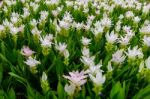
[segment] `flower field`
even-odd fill
[[[0,99],[150,99],[150,0],[2,0],[0,3]]]

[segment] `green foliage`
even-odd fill
[[[125,87],[124,89],[125,86],[122,87],[120,83],[121,82],[117,82],[112,88],[111,90],[110,97],[112,99],[125,99]]]

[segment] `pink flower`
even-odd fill
[[[69,75],[71,76],[66,76],[64,75],[63,77],[71,81],[70,82],[70,83],[75,85],[75,86],[80,88],[80,86],[85,84],[86,82],[87,74],[86,76],[84,71],[78,72],[80,71],[72,71],[74,72],[69,72]]]
[[[23,46],[23,48],[21,50],[21,54],[27,57],[28,57],[35,53],[35,52],[31,50],[28,46]]]

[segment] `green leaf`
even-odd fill
[[[2,82],[3,76],[3,68],[1,64],[0,66],[0,84]]]
[[[59,82],[57,88],[58,97],[59,99],[63,99],[64,97],[64,93],[63,95],[64,91],[63,87],[61,83],[62,82]]]
[[[10,89],[8,93],[9,98],[7,99],[16,99],[16,97],[15,93],[13,89]]]
[[[2,90],[0,90],[0,99],[5,99],[4,95],[5,97],[4,92],[3,90]]]
[[[25,83],[27,83],[26,79],[25,79],[22,77],[18,75],[13,73],[14,72],[9,72],[9,76],[10,75],[15,78],[17,79],[15,80],[17,80],[23,84],[25,85]]]
[[[150,85],[149,85],[143,89],[142,89],[132,98],[135,99],[150,99]]]
[[[125,92],[124,87],[123,89],[120,83],[121,82],[117,82],[113,87],[110,94],[110,98],[113,99],[125,99]]]
[[[58,99],[54,93],[52,93],[52,97],[54,98],[51,99]]]
[[[34,99],[35,93],[34,95],[34,91],[28,84],[27,91],[27,95],[28,99]]]

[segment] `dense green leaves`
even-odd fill
[[[125,99],[125,91],[124,87],[121,86],[120,82],[118,82],[112,87],[111,91],[110,96],[111,99]]]

